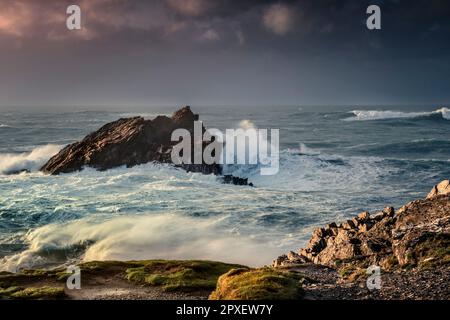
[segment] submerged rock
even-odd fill
[[[230,175],[224,175],[222,179],[222,182],[226,184],[243,185],[253,186],[253,184],[248,182],[248,179],[246,178],[241,178]]]
[[[98,130],[88,135],[82,140],[67,146],[49,160],[41,169],[44,173],[55,175],[62,173],[68,173],[81,170],[85,167],[91,167],[101,171],[121,166],[131,167],[149,162],[172,163],[171,156],[172,147],[179,143],[171,141],[172,132],[177,129],[187,129],[193,138],[194,128],[194,122],[200,118],[191,111],[190,107],[186,106],[174,113],[171,117],[159,116],[152,120],[147,120],[142,117],[123,118],[105,125]],[[219,164],[182,164],[177,166],[189,172],[199,172],[205,174],[221,175],[222,169]],[[225,182],[240,185],[248,185],[247,179],[230,176],[224,178]],[[192,138],[191,150],[194,151],[194,142]],[[204,142],[202,147],[204,148],[209,144]]]

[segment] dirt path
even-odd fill
[[[161,288],[134,284],[126,280],[118,278],[106,279],[99,277],[97,278],[90,279],[88,283],[82,283],[81,289],[77,290],[64,289],[68,299],[81,300],[202,300],[207,299],[209,292],[205,293],[197,293],[193,294],[174,292],[164,292]]]

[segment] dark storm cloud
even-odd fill
[[[254,104],[265,103],[292,104],[399,103],[449,101],[450,11],[449,1],[361,0],[237,1],[227,0],[162,0],[158,1],[126,0],[0,0],[0,26],[1,72],[0,104],[149,104],[190,102],[204,104]],[[70,4],[79,4],[82,10],[82,30],[74,32],[65,28],[65,9]],[[365,27],[366,9],[369,4],[378,4],[382,9],[382,31],[370,31]]]

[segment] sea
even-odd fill
[[[77,141],[106,123],[125,117],[140,116],[150,119],[160,115],[170,115],[177,107],[126,107],[109,110],[103,107],[43,108],[2,108],[0,115],[0,271],[16,271],[29,268],[50,268],[95,260],[186,259],[214,260],[256,266],[268,265],[278,256],[291,250],[296,251],[307,243],[314,228],[335,221],[344,221],[365,210],[373,212],[388,206],[399,207],[412,200],[425,197],[435,184],[450,177],[450,110],[444,106],[374,106],[368,107],[348,106],[258,106],[250,107],[190,106],[207,128],[227,129],[240,128],[279,129],[280,149],[279,173],[264,177],[253,167],[237,165],[228,169],[253,183],[254,187],[223,184],[216,176],[189,173],[167,164],[148,163],[131,168],[121,167],[101,172],[88,167],[79,172],[51,176],[38,172],[41,166],[67,144]],[[8,174],[24,170],[21,174]]]

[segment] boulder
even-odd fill
[[[331,266],[335,265],[336,260],[344,260],[352,258],[357,254],[357,250],[356,245],[352,243],[351,239],[353,236],[348,230],[340,229],[336,237],[329,237],[326,242],[326,246],[324,248],[317,256],[315,263]]]
[[[385,216],[393,217],[395,214],[395,209],[392,207],[387,207],[385,208],[384,208],[382,212],[386,215]]]
[[[308,262],[309,260],[308,258],[298,253],[291,251],[287,254],[287,258],[291,264],[300,264]]]
[[[450,194],[450,180],[444,180],[433,188],[430,192],[427,197],[427,199],[430,199],[438,195],[445,195]]]
[[[380,221],[387,215],[385,212],[381,211],[379,212],[377,212],[371,215],[370,219],[375,222]]]
[[[351,230],[356,228],[356,226],[353,220],[346,220],[348,221],[344,223],[343,222],[342,227],[347,230]]]
[[[360,221],[365,221],[369,219],[370,217],[370,215],[368,211],[363,211],[365,212],[360,212],[362,213],[358,214],[358,219],[360,219]]]
[[[282,255],[280,256],[276,259],[273,261],[272,265],[275,267],[280,267],[284,265],[285,265],[285,263],[289,261],[288,256],[286,255]]]
[[[444,191],[449,187],[445,181],[434,188],[427,199],[413,201],[402,207],[396,212],[393,207],[387,207],[381,211],[371,215],[367,212],[360,213],[357,217],[347,221],[339,226],[333,223],[324,228],[315,229],[309,242],[305,248],[299,250],[299,255],[304,256],[317,264],[333,267],[343,263],[354,264],[364,267],[375,264],[388,268],[407,265],[420,266],[431,263],[448,264],[450,259],[450,194],[445,195]],[[287,255],[283,265],[290,263]]]

